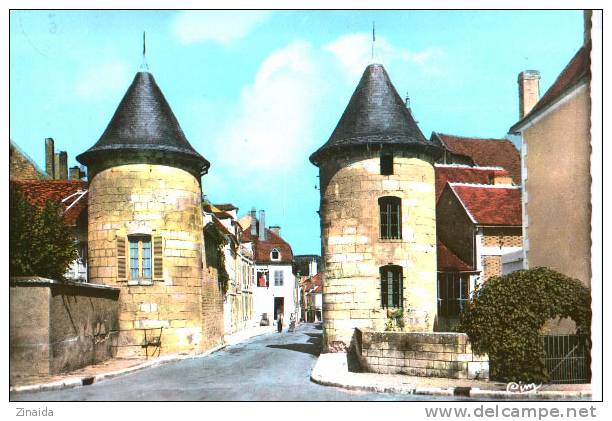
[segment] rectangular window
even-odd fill
[[[402,299],[403,295],[403,282],[402,275],[403,271],[401,266],[391,265],[380,267],[381,287],[381,306],[384,308],[403,308],[403,303]]]
[[[380,228],[380,239],[401,239],[401,198],[388,196],[379,198]]]
[[[381,175],[393,175],[394,171],[393,170],[393,155],[389,154],[385,154],[380,156],[380,169]]]
[[[265,271],[257,271],[257,286],[260,287],[269,287],[269,272]]]
[[[282,286],[283,284],[283,271],[275,271],[274,274],[274,285],[277,286]]]
[[[128,236],[129,246],[129,254],[130,276],[131,279],[151,279],[152,274],[151,265],[151,236]]]
[[[469,274],[463,274],[450,272],[438,273],[438,314],[442,317],[458,317],[462,312],[469,297]]]

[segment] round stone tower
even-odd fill
[[[120,287],[120,331],[118,347],[119,356],[145,352],[143,345],[150,345],[149,353],[157,351],[156,340],[161,332],[161,353],[198,349],[202,338],[202,278],[203,222],[201,204],[201,177],[210,166],[209,162],[191,147],[164,96],[149,72],[138,72],[103,134],[95,145],[76,158],[87,166],[89,179],[88,206],[88,261],[89,281]]]
[[[340,120],[328,141],[309,158],[320,170],[320,212],[323,265],[323,339],[325,352],[341,351],[349,346],[356,326],[384,331],[389,309],[402,308],[407,331],[433,331],[437,311],[435,190],[434,161],[442,151],[425,138],[391,82],[382,65],[374,64],[367,67]]]

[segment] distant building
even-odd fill
[[[291,247],[280,235],[280,226],[267,228],[265,222],[265,211],[259,210],[259,218],[256,213],[253,209],[247,217],[241,219],[244,229],[241,241],[251,245],[254,255],[255,286],[253,292],[254,311],[256,319],[260,320],[265,312],[269,320],[276,320],[279,313],[283,314],[285,324],[289,323],[292,314],[298,319],[300,315],[298,296],[298,285],[292,269],[293,265],[293,253]]]
[[[210,204],[204,206],[204,220],[205,232],[215,230],[218,241],[214,244],[205,244],[207,255],[223,252],[223,274],[226,278],[226,284],[220,286],[224,293],[223,309],[224,321],[224,334],[231,334],[252,326],[255,314],[253,302],[254,276],[253,255],[252,244],[242,242],[243,231],[237,219],[238,208],[230,204]],[[220,255],[207,259],[207,267],[213,266],[213,262],[220,261]],[[219,279],[220,268],[217,266],[217,274],[212,276]]]
[[[313,276],[302,276],[300,282],[300,300],[302,312],[301,320],[305,322],[320,322],[322,319],[322,296],[323,290],[321,273],[318,273]]]
[[[515,252],[521,249],[522,241],[520,187],[507,184],[495,184],[493,180],[492,184],[480,184],[447,182],[441,192],[436,209],[437,218],[438,260],[438,330],[447,330],[456,323],[465,303],[478,283],[484,282],[492,276],[502,276],[502,256],[507,253]],[[477,175],[484,171],[475,169]],[[495,169],[503,178],[504,173]]]
[[[28,202],[43,209],[47,200],[61,204],[63,221],[71,230],[77,241],[78,258],[72,262],[65,275],[66,279],[82,282],[87,282],[87,248],[88,240],[87,229],[88,225],[87,204],[88,188],[86,182],[77,180],[51,180],[47,179],[33,180],[19,180],[11,179],[11,186],[17,188]]]
[[[507,139],[468,137],[445,134],[433,132],[431,136],[431,141],[442,145],[444,149],[444,153],[437,163],[444,164],[461,164],[470,166],[487,167],[500,167],[507,171],[514,184],[521,185],[521,168],[519,152],[511,141]]]

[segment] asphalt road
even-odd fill
[[[357,392],[315,384],[310,381],[310,373],[321,350],[321,326],[302,324],[293,332],[272,333],[256,337],[246,342],[227,347],[206,357],[173,362],[77,388],[33,393],[12,393],[9,399],[23,401],[245,401],[259,400],[282,401],[413,400],[432,400],[436,397]]]

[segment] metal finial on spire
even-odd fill
[[[372,37],[371,56],[371,60],[373,63],[374,59],[374,55],[375,37],[375,23],[373,20],[372,25]]]
[[[147,32],[143,31],[143,43],[142,62],[140,68],[142,70],[148,70],[148,65],[146,61],[146,33]]]
[[[410,98],[407,90],[405,97],[405,105],[407,109],[410,109]]]

